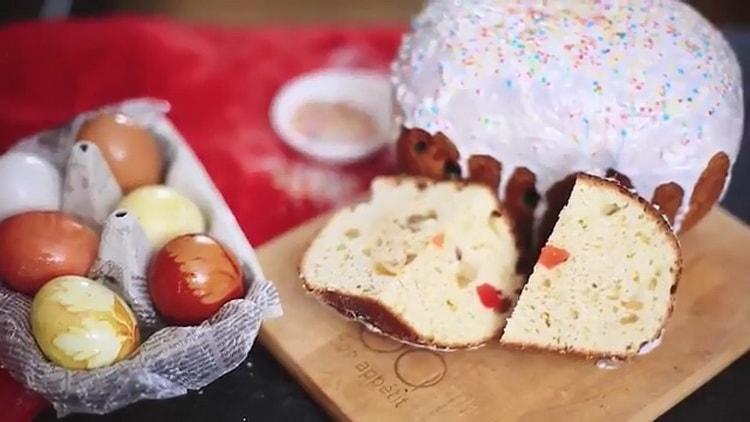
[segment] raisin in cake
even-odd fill
[[[398,340],[419,345],[444,349],[476,347],[497,336],[505,324],[506,314],[522,284],[514,269],[518,255],[509,223],[502,214],[495,194],[484,186],[453,182],[439,182],[418,178],[380,177],[373,182],[371,201],[338,212],[316,238],[306,252],[301,265],[301,277],[306,288],[321,300],[340,312]]]
[[[659,337],[672,308],[672,298],[681,270],[681,257],[678,241],[659,212],[642,199],[615,182],[587,175],[579,175],[567,204],[560,213],[559,219],[520,297],[501,339],[502,343],[524,347],[528,346],[564,352],[577,352],[588,356],[625,358],[637,354],[641,347]]]

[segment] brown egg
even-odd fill
[[[87,121],[81,126],[76,139],[90,141],[97,145],[108,164],[114,176],[125,193],[144,185],[159,184],[161,180],[163,168],[163,160],[157,142],[150,132],[122,114],[102,114]]]
[[[215,239],[203,234],[188,234],[176,238],[167,243],[154,257],[150,266],[148,283],[150,294],[156,308],[165,320],[171,323],[181,325],[196,325],[212,316],[228,301],[243,297],[245,291],[243,281],[243,272],[234,254]]]
[[[0,280],[15,290],[32,296],[46,283],[56,277],[64,275],[86,275],[93,264],[98,252],[99,236],[95,231],[62,213],[55,211],[33,211],[12,216],[0,222]]]

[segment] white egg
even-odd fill
[[[0,156],[0,221],[12,215],[31,210],[59,210],[61,202],[62,180],[61,172],[52,164],[32,154],[16,152],[12,152]]]

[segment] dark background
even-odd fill
[[[0,8],[0,24],[18,20],[43,18],[50,19],[63,19],[68,16],[93,16],[118,13],[161,15],[181,20],[226,25],[247,25],[268,22],[306,22],[368,20],[405,21],[420,8],[423,0],[192,0],[82,1],[54,0],[47,2],[37,0],[7,1]],[[245,364],[203,390],[175,399],[140,403],[103,417],[80,415],[68,417],[66,421],[110,420],[115,421],[257,421],[274,420],[319,421],[328,418],[263,347],[257,343]],[[663,416],[664,421],[704,420],[731,421],[750,421],[750,354],[746,354],[715,378]],[[696,0],[690,2],[725,32],[743,64],[746,92],[750,92],[750,15],[750,0]],[[723,202],[724,206],[747,223],[750,219],[750,153],[746,134],[740,156],[734,167],[732,184]],[[41,421],[55,420],[51,408],[40,417]]]
[[[398,20],[405,21],[420,9],[425,0],[133,0],[129,1],[117,0],[50,0],[46,2],[41,0],[5,0],[0,13],[0,22],[16,19],[37,17],[43,9],[49,13],[62,10],[69,10],[75,15],[94,15],[112,13],[160,14],[179,19],[226,25],[243,25],[268,21],[305,22],[367,20]],[[694,6],[718,26],[750,24],[750,0],[692,0],[687,2]]]

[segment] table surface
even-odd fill
[[[67,416],[66,421],[95,421],[100,420],[123,421],[149,420],[186,422],[211,420],[220,421],[293,420],[298,421],[315,421],[328,419],[325,414],[262,346],[257,343],[245,363],[206,388],[175,399],[143,402],[128,407],[103,417],[84,415]],[[664,415],[661,419],[666,421],[691,420],[750,420],[750,355],[746,354],[715,378]],[[750,147],[747,130],[743,148],[733,170],[732,183],[723,201],[723,206],[746,222],[750,221]],[[737,52],[744,69],[750,69],[750,34],[739,31],[727,31],[727,36]],[[47,421],[56,419],[50,408],[37,419]],[[744,77],[747,88],[750,76],[746,70]]]

